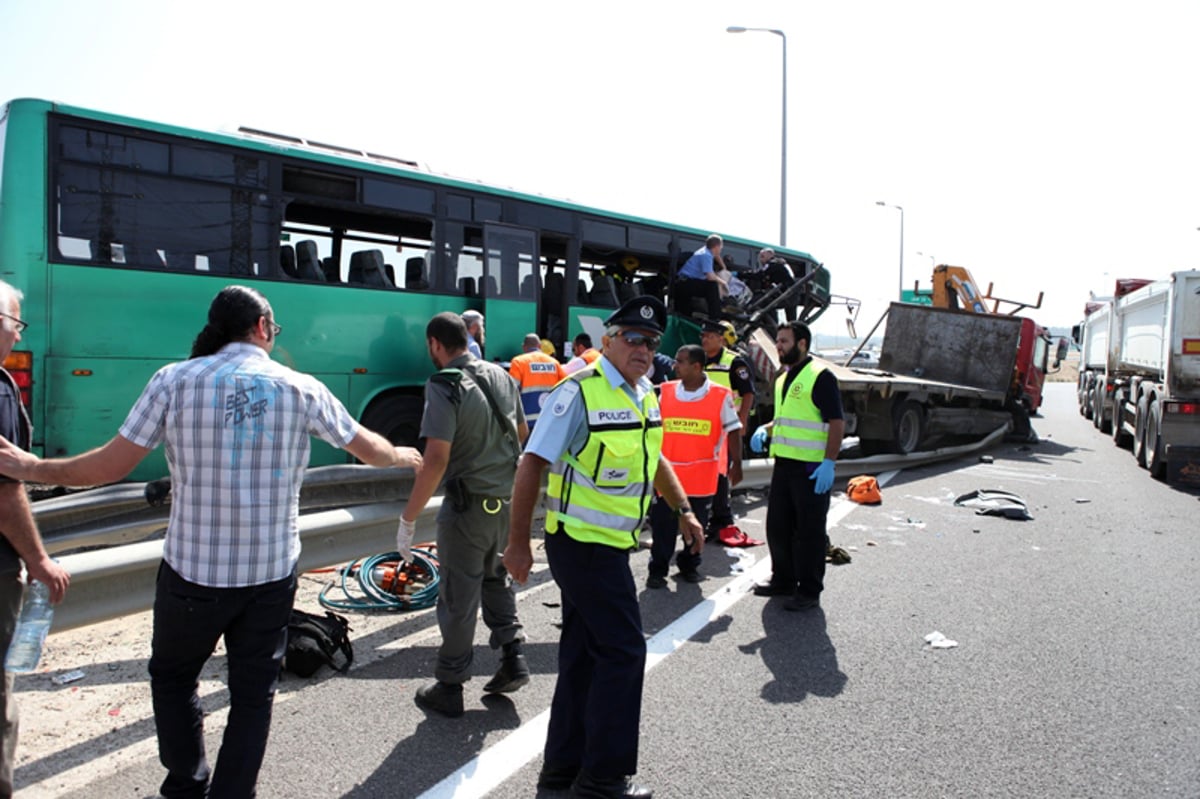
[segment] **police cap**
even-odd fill
[[[643,329],[660,335],[664,332],[667,312],[663,303],[654,296],[640,296],[629,300],[623,304],[603,322],[608,327],[631,328]]]
[[[728,345],[733,347],[737,342],[737,336],[735,328],[729,321],[723,320],[718,321],[710,320],[705,320],[702,324],[702,332],[714,333],[722,336]]]

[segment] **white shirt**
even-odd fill
[[[707,394],[714,383],[705,375],[704,383],[694,391],[688,391],[680,380],[674,381],[676,385],[676,398],[681,402],[690,402],[702,400]],[[720,420],[723,430],[726,434],[741,429],[742,425],[736,409],[729,402],[723,402],[721,406],[721,416]],[[714,455],[719,453],[724,439],[720,439],[715,448]]]

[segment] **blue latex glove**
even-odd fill
[[[818,494],[828,493],[832,486],[834,478],[835,466],[835,462],[831,459],[825,458],[809,478],[815,481],[814,491]]]
[[[750,442],[750,447],[751,451],[757,454],[761,454],[767,452],[767,441],[769,434],[769,429],[764,425],[758,427],[752,435]]]

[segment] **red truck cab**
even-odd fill
[[[1014,395],[1030,414],[1037,412],[1041,405],[1050,349],[1050,338],[1048,330],[1027,318],[1022,318],[1022,322],[1014,371]]]

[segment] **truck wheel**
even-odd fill
[[[1106,418],[1105,413],[1105,391],[1103,382],[1098,382],[1095,389],[1094,396],[1094,415],[1093,422],[1096,427],[1103,434],[1109,434],[1111,431],[1111,420]]]
[[[1092,387],[1092,427],[1103,433],[1109,432],[1104,426],[1104,383],[1098,383]]]
[[[1165,476],[1166,465],[1160,433],[1161,427],[1160,404],[1156,399],[1149,406],[1145,428],[1145,440],[1144,444],[1145,464],[1152,477],[1156,479],[1161,479]]]
[[[423,399],[420,395],[404,394],[390,394],[374,400],[368,407],[360,420],[362,425],[378,433],[395,445],[417,447],[419,443],[420,424],[423,412]]]
[[[1080,379],[1080,384],[1077,390],[1077,397],[1079,405],[1079,409],[1082,416],[1087,419],[1092,419],[1093,415],[1091,404],[1091,381],[1089,376],[1085,379],[1082,375]]]
[[[1122,409],[1124,405],[1124,398],[1122,392],[1116,391],[1112,401],[1111,430],[1112,436],[1115,446],[1122,448],[1130,447],[1131,437],[1123,428],[1122,423],[1123,419],[1122,414]]]
[[[906,454],[917,451],[924,438],[925,420],[925,413],[921,404],[913,400],[906,400],[897,407],[893,415],[893,438],[895,453]]]
[[[1145,468],[1146,464],[1145,440],[1145,433],[1148,405],[1147,397],[1141,396],[1137,403],[1135,417],[1135,431],[1132,444],[1133,448],[1133,454],[1138,465]]]

